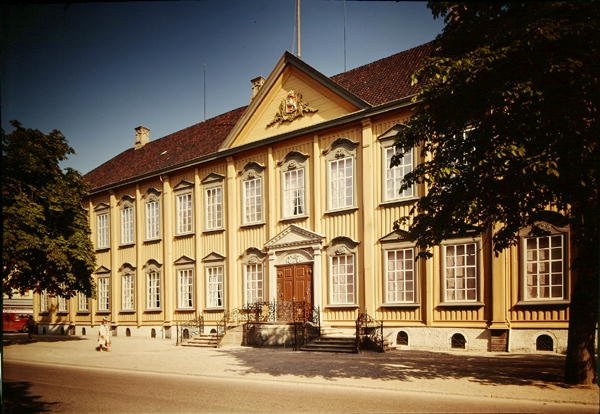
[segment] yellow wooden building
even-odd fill
[[[78,334],[92,334],[104,316],[110,319],[115,334],[174,338],[177,323],[202,317],[207,327],[216,326],[225,313],[254,302],[304,300],[320,310],[320,324],[324,327],[353,330],[359,311],[383,322],[385,338],[401,347],[418,348],[525,351],[548,350],[562,353],[566,348],[570,287],[568,229],[547,225],[552,235],[532,238],[523,228],[521,243],[496,257],[492,254],[489,233],[448,240],[433,249],[433,259],[414,261],[417,249],[400,231],[393,232],[393,222],[407,212],[425,188],[418,186],[399,192],[401,178],[421,160],[418,148],[403,155],[401,165],[389,169],[396,129],[411,115],[416,90],[409,78],[431,52],[429,43],[329,78],[287,52],[282,56],[267,79],[258,77],[251,80],[250,104],[152,141],[147,127],[136,127],[132,147],[85,175],[93,190],[87,206],[97,259],[97,298],[75,297],[69,300],[36,296],[36,321],[47,332],[61,330]]]

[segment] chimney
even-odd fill
[[[265,81],[265,79],[261,76],[259,76],[251,80],[252,88],[252,95],[251,99],[253,99],[258,93],[260,89],[263,85]]]
[[[150,131],[151,130],[143,126],[139,126],[135,128],[135,138],[134,147],[136,150],[141,148],[146,144],[149,142]]]

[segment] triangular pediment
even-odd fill
[[[110,269],[109,269],[104,266],[101,266],[97,268],[94,273],[98,274],[109,273],[110,273]]]
[[[397,229],[386,235],[381,238],[380,237],[380,242],[385,243],[400,242],[413,241],[409,232],[406,231],[401,229]]]
[[[290,225],[266,243],[265,248],[269,250],[287,247],[298,246],[302,246],[316,244],[320,244],[324,238],[323,236],[295,225]]]
[[[202,262],[221,262],[225,261],[225,256],[222,255],[213,251],[202,259]]]
[[[174,262],[174,265],[182,265],[191,264],[195,263],[195,260],[184,255],[182,256]]]
[[[361,109],[369,107],[367,103],[340,86],[287,51],[278,62],[274,69],[254,97],[246,110],[223,143],[221,150],[239,146],[267,138],[289,133],[324,122],[332,120]]]

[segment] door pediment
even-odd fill
[[[275,250],[293,247],[321,244],[324,236],[318,234],[295,225],[290,225],[266,243],[264,247],[268,250]]]

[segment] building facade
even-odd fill
[[[401,165],[389,168],[396,130],[411,114],[416,89],[409,79],[431,52],[432,44],[426,44],[329,78],[287,52],[282,56],[268,78],[253,78],[250,104],[150,142],[148,128],[136,127],[134,146],[84,176],[94,189],[87,203],[93,242],[97,252],[96,299],[80,295],[69,300],[38,295],[35,299],[36,320],[44,329],[82,334],[93,333],[104,316],[109,318],[117,335],[174,337],[175,324],[202,316],[207,326],[216,325],[224,313],[254,302],[303,300],[320,309],[321,326],[352,330],[359,312],[366,312],[384,324],[384,336],[401,347],[418,348],[524,351],[547,350],[559,352],[566,350],[570,292],[569,229],[545,224],[551,235],[534,238],[523,228],[519,244],[495,256],[487,233],[447,240],[432,249],[432,259],[414,261],[418,251],[402,230],[393,231],[394,220],[406,215],[425,189],[421,184],[399,192],[401,178],[422,160],[418,147],[402,155]]]

